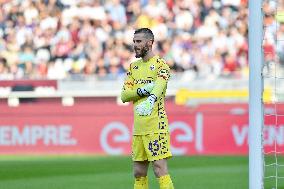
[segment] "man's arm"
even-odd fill
[[[122,102],[126,102],[135,101],[139,99],[140,98],[142,98],[137,94],[137,90],[134,85],[134,80],[132,76],[131,69],[131,65],[127,73],[127,76],[124,82],[121,94],[121,98]]]
[[[152,111],[154,107],[155,102],[162,96],[164,91],[167,86],[167,83],[169,79],[170,75],[170,69],[168,65],[164,63],[158,69],[157,79],[156,79],[154,88],[151,92],[147,99],[136,106],[136,112],[141,116],[146,116],[151,115]]]
[[[157,79],[156,79],[154,88],[153,89],[151,92],[151,94],[155,95],[157,98],[158,100],[161,96],[164,90],[167,85],[170,75],[170,70],[169,66],[165,63],[163,63],[158,69]]]

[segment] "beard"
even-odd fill
[[[144,47],[139,51],[141,52],[137,52],[137,50],[134,52],[136,53],[135,56],[137,58],[142,58],[147,55],[148,51],[149,51],[149,47],[146,46]]]

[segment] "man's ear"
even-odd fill
[[[148,42],[147,40],[147,45],[150,46],[154,45],[153,44],[153,40],[149,40]]]

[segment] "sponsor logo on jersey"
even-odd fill
[[[134,82],[136,84],[147,84],[152,82],[153,80],[153,78],[148,78],[150,79],[135,79]]]

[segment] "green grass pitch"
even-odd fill
[[[132,165],[131,158],[118,156],[110,157],[98,157],[92,156],[84,157],[80,156],[40,157],[36,156],[28,157],[2,157],[0,159],[0,188],[3,189],[133,189]],[[248,188],[248,157],[244,156],[227,156],[223,157],[203,156],[184,157],[178,156],[169,160],[169,169],[176,189],[244,189]],[[150,166],[149,175],[150,189],[157,189],[159,188]]]

